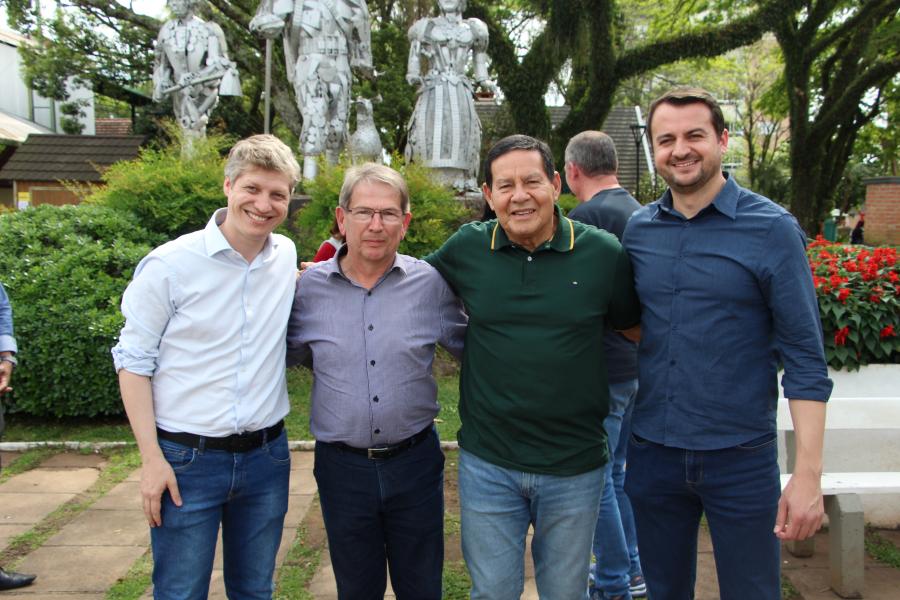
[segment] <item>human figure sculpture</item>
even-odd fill
[[[369,77],[373,74],[369,13],[364,0],[262,0],[249,28],[267,38],[273,38],[283,34],[287,75],[294,89],[298,106],[303,120],[300,143],[300,149],[303,156],[303,178],[307,180],[315,178],[317,171],[316,158],[324,152],[330,162],[335,163],[346,141],[352,78],[354,68],[361,76]]]
[[[223,31],[217,24],[204,21],[194,15],[202,0],[168,0],[168,6],[174,18],[163,24],[157,39],[153,78],[153,101],[161,101],[167,96],[172,95],[174,112],[185,135],[185,149],[189,151],[192,140],[204,137],[209,115],[217,103],[219,95],[241,96],[240,81],[235,63],[228,59],[227,45]]]
[[[481,125],[475,110],[473,83],[466,73],[472,56],[474,83],[489,91],[494,91],[494,85],[489,79],[486,66],[488,33],[485,23],[476,18],[462,19],[462,13],[466,6],[466,0],[438,0],[439,16],[421,19],[415,22],[409,31],[410,50],[406,80],[418,88],[418,98],[409,126],[408,142],[405,153],[407,161],[417,162],[434,169],[439,178],[459,191],[478,191],[476,179],[481,141]],[[423,58],[427,66],[423,75]]]

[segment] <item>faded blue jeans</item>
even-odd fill
[[[532,551],[537,590],[541,600],[572,600],[584,597],[592,536],[603,486],[603,467],[568,477],[523,472],[496,466],[460,448],[459,459],[459,489],[463,554],[472,579],[471,600],[518,600],[524,588],[524,556],[529,525],[533,525]]]
[[[625,467],[631,415],[638,388],[637,379],[623,382],[611,383],[609,387],[609,413],[604,422],[604,428],[607,434],[611,458],[604,471],[605,482],[593,539],[593,553],[596,558],[596,564],[593,573],[593,588],[601,591],[604,597],[629,596],[629,585],[632,577],[642,574],[638,551],[634,520],[630,502],[624,491]]]
[[[287,511],[290,462],[286,431],[257,449],[242,453],[195,449],[162,439],[158,441],[165,457],[174,469],[183,503],[181,507],[175,506],[167,492],[163,495],[162,526],[151,529],[154,594],[156,600],[198,600],[207,598],[219,526],[222,525],[224,582],[229,600],[268,600],[272,596],[275,559],[282,535],[284,518]]]

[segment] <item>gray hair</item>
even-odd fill
[[[300,167],[290,148],[273,135],[261,134],[249,137],[240,141],[234,145],[229,154],[224,170],[225,177],[234,182],[247,170],[257,168],[277,172],[287,176],[291,181],[290,187],[292,191],[300,180]]]
[[[615,144],[611,137],[602,132],[589,130],[580,133],[571,138],[565,150],[565,161],[577,165],[582,172],[589,177],[594,177],[602,175],[615,175],[618,170],[618,160]]]
[[[402,213],[410,212],[410,197],[407,183],[397,171],[384,165],[369,162],[349,168],[346,172],[339,197],[339,206],[345,210],[348,209],[353,191],[359,183],[382,183],[394,189],[400,196]]]

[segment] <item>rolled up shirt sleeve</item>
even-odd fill
[[[828,375],[824,351],[823,333],[819,310],[805,249],[806,239],[796,220],[790,215],[784,215],[771,226],[762,265],[761,287],[772,312],[777,347],[784,369],[782,384],[786,398],[825,401],[829,399],[833,384]]]
[[[144,258],[136,269],[134,277],[123,295],[121,308],[125,321],[118,343],[112,350],[113,359],[117,372],[123,369],[138,375],[152,376],[157,368],[160,342],[168,324],[176,309],[177,303],[174,297],[178,287],[174,275],[163,260],[155,256],[151,255]]]

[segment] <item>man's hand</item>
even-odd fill
[[[619,333],[624,337],[630,341],[634,343],[639,343],[641,336],[641,327],[642,326],[638,325],[633,327],[626,330],[620,330]]]
[[[175,474],[171,466],[161,454],[143,461],[140,486],[143,504],[143,510],[150,527],[162,526],[161,511],[162,495],[167,489],[175,506],[181,506],[182,502]]]
[[[824,503],[821,488],[820,477],[810,473],[795,473],[791,477],[782,494],[778,506],[778,510],[774,532],[779,539],[786,540],[804,540],[814,535],[821,526],[824,514]]]
[[[13,389],[9,385],[12,375],[13,367],[12,363],[3,360],[0,364],[0,394],[9,392]]]

